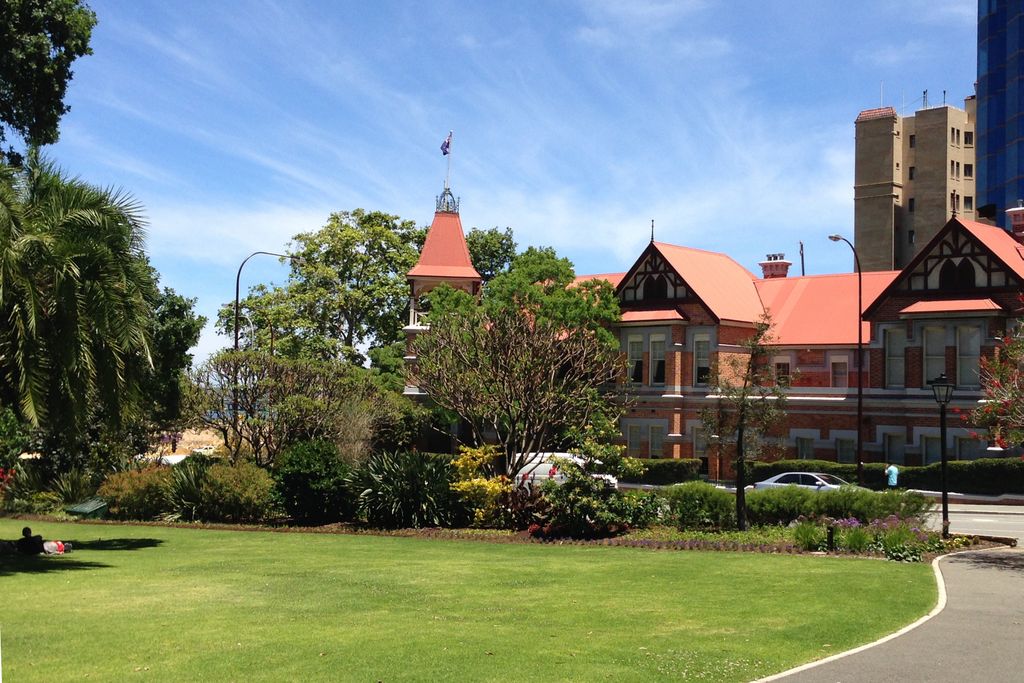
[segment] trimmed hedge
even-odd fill
[[[701,464],[701,459],[682,459],[662,458],[656,459],[652,458],[640,460],[647,468],[643,475],[627,479],[631,483],[658,485],[666,485],[698,480]]]
[[[949,490],[954,492],[984,495],[1016,494],[1024,493],[1024,460],[1016,458],[989,458],[970,461],[948,461],[948,475]],[[750,468],[750,483],[758,482],[780,473],[795,471],[808,471],[832,474],[856,484],[856,465],[816,460],[781,460],[773,462],[754,462]],[[941,467],[939,463],[926,466],[899,466],[899,487],[935,491],[941,490]],[[877,490],[885,489],[884,463],[864,463],[865,486]]]

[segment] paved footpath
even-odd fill
[[[868,683],[897,682],[1018,683],[1024,680],[1024,548],[960,553],[943,559],[939,564],[947,594],[946,606],[940,613],[916,628],[889,641],[854,654],[778,679],[787,683]]]

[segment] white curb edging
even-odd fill
[[[965,550],[936,557],[931,564],[936,578],[938,590],[938,600],[936,605],[929,613],[899,630],[880,639],[853,649],[818,660],[763,678],[757,679],[752,683],[765,683],[778,680],[790,675],[811,669],[875,647],[894,639],[920,626],[942,612],[946,605],[947,597],[944,580],[939,569],[939,562],[943,559],[962,552],[978,552],[977,550],[971,551]]]

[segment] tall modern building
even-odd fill
[[[892,106],[862,111],[856,119],[854,206],[855,240],[863,271],[888,271],[903,269],[953,215],[973,221],[977,204],[975,193],[975,100],[973,96],[966,99],[964,109],[946,105],[921,109],[911,116],[900,117]]]
[[[978,121],[977,166],[978,207],[985,207],[984,214],[1009,229],[1005,211],[1016,206],[1018,199],[1024,199],[1024,0],[979,0],[977,108]]]

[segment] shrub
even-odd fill
[[[802,549],[808,551],[819,551],[825,548],[826,540],[826,529],[815,521],[803,520],[794,528],[794,539],[797,546]]]
[[[60,474],[55,478],[50,486],[50,490],[53,494],[59,505],[72,505],[92,497],[96,492],[96,487],[88,474],[79,468],[75,468]]]
[[[497,458],[498,452],[494,446],[484,446],[476,448],[461,447],[459,456],[452,461],[456,479],[452,484],[452,488],[459,496],[472,515],[473,526],[507,528],[512,526],[512,520],[502,503],[516,487],[506,476],[486,477],[485,473],[492,465]]]
[[[863,553],[868,547],[871,537],[865,529],[859,525],[854,526],[852,525],[840,529],[837,541],[838,547],[845,549],[853,553]]]
[[[5,486],[3,503],[5,510],[16,513],[43,514],[53,511],[60,506],[60,501],[49,489],[49,485],[44,464],[38,460],[23,461],[16,465]]]
[[[287,514],[297,523],[318,525],[351,520],[355,514],[356,502],[351,483],[352,470],[342,459],[336,446],[330,442],[319,440],[297,443],[282,453],[275,462],[274,475],[280,500]]]
[[[635,495],[608,487],[605,481],[596,478],[584,467],[570,460],[563,460],[560,467],[566,478],[561,485],[549,480],[544,483],[541,489],[550,506],[545,523],[539,530],[540,535],[551,537],[569,536],[576,538],[591,538],[613,536],[631,529],[649,525],[657,516],[659,505],[657,497],[649,494]]]
[[[665,489],[662,494],[668,504],[673,523],[680,529],[730,529],[736,525],[734,494],[704,482],[688,482]]]
[[[162,517],[170,521],[195,521],[201,519],[203,504],[203,494],[202,487],[206,473],[212,462],[205,458],[197,456],[191,456],[171,469],[171,475],[165,490],[165,497],[167,510]]]
[[[370,525],[382,528],[398,528],[432,526],[451,526],[463,518],[464,512],[456,494],[451,489],[453,474],[452,465],[436,458],[424,457],[416,452],[375,454],[366,462],[361,475],[363,489],[359,497],[359,509]]]
[[[903,519],[920,519],[935,507],[935,502],[919,493],[903,490],[886,490],[874,494],[877,502],[876,513],[872,518],[881,518],[893,516]]]
[[[206,470],[200,486],[201,506],[201,517],[207,521],[237,523],[247,523],[258,522],[271,518],[275,514],[274,483],[269,473],[257,465],[247,462],[241,462],[233,465],[221,464],[212,465]]]
[[[117,472],[109,476],[100,487],[98,493],[108,504],[108,514],[119,519],[129,519],[146,520],[153,519],[166,512],[165,491],[171,477],[170,468],[154,466],[141,470]]]
[[[803,515],[806,516],[811,510],[812,497],[820,494],[797,486],[785,486],[783,487],[751,491],[746,496],[747,513],[749,521],[753,524],[775,524],[786,525]]]
[[[661,485],[674,484],[696,480],[700,478],[701,459],[675,459],[667,458],[665,459],[644,459],[640,461],[646,469],[641,475],[622,478],[627,481],[644,484]]]

